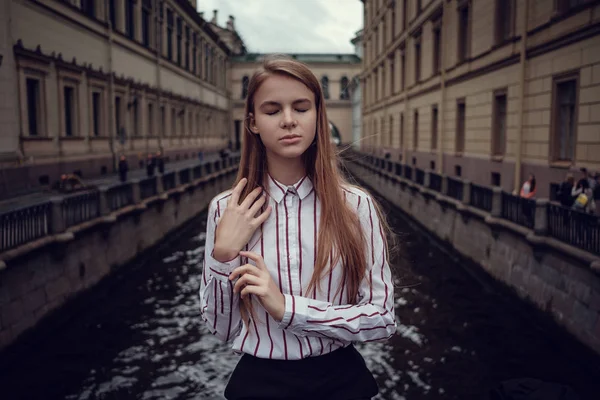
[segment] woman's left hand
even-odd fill
[[[239,292],[242,298],[250,294],[258,296],[259,301],[265,309],[276,321],[280,322],[283,317],[285,310],[285,298],[273,280],[264,262],[263,257],[255,253],[242,251],[238,254],[255,261],[256,265],[246,264],[233,270],[229,278],[232,281],[239,278],[235,284],[233,289],[235,294]]]

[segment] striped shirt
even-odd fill
[[[272,211],[268,218],[254,234],[244,249],[261,255],[273,279],[285,297],[285,311],[282,321],[276,322],[252,295],[252,302],[256,318],[249,321],[250,330],[242,323],[239,307],[239,294],[233,294],[233,283],[228,280],[229,273],[237,267],[251,261],[238,257],[230,262],[222,263],[212,258],[215,228],[231,194],[231,189],[215,197],[210,203],[207,227],[205,254],[200,292],[202,316],[211,332],[225,341],[233,340],[233,351],[244,352],[262,358],[293,360],[325,354],[354,342],[382,341],[392,337],[396,328],[394,308],[393,284],[384,243],[384,234],[370,196],[361,190],[353,187],[344,188],[344,198],[358,214],[366,238],[368,263],[366,276],[359,288],[357,304],[349,304],[342,281],[341,262],[329,269],[320,282],[320,288],[307,294],[315,263],[320,216],[320,204],[309,178],[304,178],[294,185],[286,186],[269,177],[268,198]]]

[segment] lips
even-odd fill
[[[281,138],[280,140],[284,140],[289,139],[299,138],[301,136],[297,135],[293,134],[294,135],[287,135]]]

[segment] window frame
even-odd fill
[[[578,69],[553,76],[552,80],[551,109],[550,134],[549,159],[550,163],[563,163],[574,164],[577,160],[578,116],[580,88],[580,74]],[[559,132],[559,119],[560,115],[559,110],[560,105],[558,101],[558,85],[570,81],[574,81],[575,85],[575,93],[573,122],[573,155],[572,159],[561,159],[559,145],[560,141]]]
[[[506,154],[508,130],[508,89],[506,88],[496,89],[493,93],[492,106],[492,126],[491,155],[494,160],[500,160],[504,158]],[[499,119],[498,98],[504,97],[506,102],[504,118],[505,117],[503,140],[501,142],[498,123]]]
[[[456,100],[456,113],[455,136],[455,156],[461,156],[465,153],[466,135],[466,120],[467,122],[466,113],[466,98],[463,97]],[[462,120],[462,124],[459,118],[459,110],[462,106],[464,109],[464,114]]]

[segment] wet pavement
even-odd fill
[[[136,262],[123,268],[45,322],[16,345],[0,355],[0,398],[4,400],[21,399],[79,399],[221,399],[228,378],[239,357],[209,333],[200,318],[198,292],[204,246],[205,215],[201,215]],[[401,215],[395,214],[388,216],[398,236],[393,262],[396,281],[396,311],[398,319],[398,334],[388,342],[357,345],[380,384],[380,399],[483,399],[489,390],[507,379],[529,377],[568,385],[578,392],[582,399],[597,399],[600,392],[600,358],[593,356],[559,329],[536,318],[526,305],[511,296],[488,279],[468,272],[452,256],[433,246],[430,239],[411,228]]]

